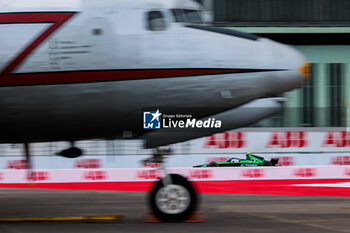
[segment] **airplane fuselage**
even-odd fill
[[[0,13],[0,143],[71,140],[120,137],[126,132],[131,132],[134,137],[143,134],[142,125],[142,111],[147,108],[158,108],[167,107],[188,109],[193,108],[208,110],[200,112],[200,116],[209,116],[219,109],[225,110],[234,108],[255,99],[276,96],[300,86],[302,78],[298,70],[304,61],[304,57],[290,47],[262,38],[201,25],[195,26],[177,22],[171,11],[160,4],[154,6],[132,7],[116,4],[112,7],[71,9],[64,11],[45,9],[33,12],[26,11],[16,12],[9,11]],[[162,18],[153,24],[152,20],[158,13],[151,12],[161,12]]]

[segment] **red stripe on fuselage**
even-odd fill
[[[26,80],[20,80],[14,81],[15,77],[12,77],[11,73],[40,45],[51,35],[73,16],[77,13],[73,12],[49,12],[51,13],[43,12],[38,13],[8,13],[0,14],[0,24],[13,24],[36,23],[52,23],[52,25],[35,39],[7,65],[0,75],[0,86],[7,85],[15,85],[14,83],[20,84]]]
[[[0,81],[0,86],[27,85],[58,84],[69,83],[99,82],[104,81],[131,80],[157,78],[176,77],[223,74],[251,72],[250,70],[228,69],[136,69],[134,70],[112,70],[90,71],[73,71],[61,72],[39,73],[15,74],[10,74],[6,80]]]

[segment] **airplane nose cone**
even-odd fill
[[[311,68],[310,63],[307,63],[305,56],[300,52],[294,48],[290,46],[286,45],[267,39],[260,39],[264,47],[266,59],[265,61],[265,65],[270,67],[281,72],[276,72],[277,75],[273,78],[274,86],[278,91],[283,92],[295,89],[301,87],[301,85],[311,77],[310,67]]]
[[[271,60],[275,62],[275,65],[277,65],[281,68],[284,69],[299,69],[306,61],[306,59],[304,55],[300,52],[294,48],[288,45],[282,44],[265,38],[261,38],[260,40],[262,45],[263,46],[267,56],[267,61]]]

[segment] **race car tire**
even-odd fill
[[[218,164],[215,162],[210,162],[208,165],[208,167],[218,167]]]
[[[261,166],[273,166],[273,164],[269,161],[264,161]]]
[[[162,179],[157,182],[149,196],[149,203],[152,213],[163,222],[181,222],[190,217],[194,212],[197,208],[198,201],[198,197],[196,192],[192,184],[185,178],[179,175],[175,174],[171,174],[171,184],[164,186]]]

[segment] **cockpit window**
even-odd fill
[[[185,13],[183,9],[172,9],[172,12],[175,18],[176,22],[186,22],[186,20]]]
[[[185,10],[185,14],[187,19],[187,22],[194,23],[202,23],[202,21],[199,11],[195,10]]]
[[[148,21],[148,27],[147,25],[148,30],[155,31],[161,31],[166,29],[166,22],[165,17],[164,17],[162,12],[160,11],[152,11],[148,12],[148,18],[147,23]]]
[[[203,23],[203,22],[200,11],[196,10],[184,9],[172,9],[172,12],[175,18],[176,22],[180,22],[197,23]]]

